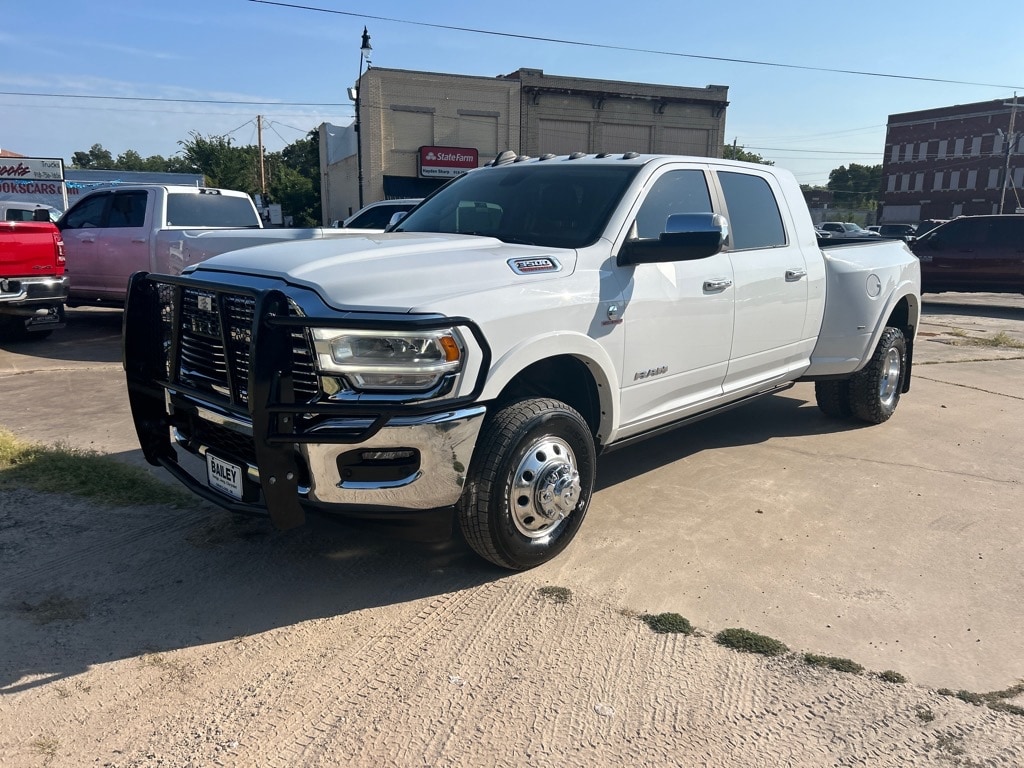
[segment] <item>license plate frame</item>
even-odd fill
[[[210,487],[237,501],[242,501],[244,494],[244,469],[239,465],[221,458],[211,453],[206,453],[207,482]]]

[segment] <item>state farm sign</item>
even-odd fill
[[[435,146],[422,146],[419,151],[419,176],[427,178],[452,178],[460,175],[468,170],[478,167],[479,163],[478,149],[472,148],[442,147]]]

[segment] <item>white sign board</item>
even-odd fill
[[[42,158],[0,157],[0,200],[33,203],[49,205],[60,210],[67,209],[67,200],[62,159]]]

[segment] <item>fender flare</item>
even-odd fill
[[[599,445],[607,441],[608,436],[616,432],[619,424],[619,404],[617,395],[619,388],[617,369],[605,348],[588,336],[580,333],[555,331],[550,333],[523,339],[494,359],[481,395],[481,400],[496,400],[502,392],[523,370],[536,363],[556,357],[573,357],[586,366],[594,380],[600,404],[600,422],[598,428],[597,441]]]

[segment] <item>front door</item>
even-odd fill
[[[626,332],[621,387],[622,436],[643,431],[677,419],[701,408],[702,404],[721,395],[733,337],[734,296],[732,266],[729,254],[722,252],[704,259],[621,267],[625,283],[622,319]],[[713,212],[706,169],[698,165],[667,169],[652,179],[635,217],[635,236],[643,239],[660,237],[671,214]]]

